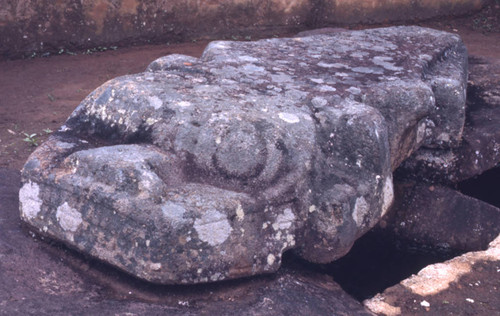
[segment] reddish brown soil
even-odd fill
[[[17,215],[17,193],[19,181],[19,171],[36,144],[44,141],[50,132],[58,129],[82,99],[94,89],[109,79],[122,75],[140,72],[154,59],[172,53],[181,53],[199,57],[207,42],[170,45],[147,46],[72,56],[67,55],[27,60],[0,61],[0,225],[0,292],[10,295],[0,295],[0,315],[5,304],[16,300],[20,304],[33,304],[33,312],[37,313],[36,306],[43,305],[44,297],[34,296],[33,288],[41,282],[45,285],[44,291],[54,297],[61,293],[87,293],[85,297],[99,301],[100,290],[92,285],[94,279],[103,275],[89,270],[88,262],[60,249],[53,250],[49,244],[34,242],[21,227]],[[419,23],[422,25],[457,33],[461,35],[469,50],[469,54],[500,62],[500,5],[493,4],[485,10],[472,16],[456,19]],[[463,306],[448,306],[442,310],[443,314],[460,315],[460,310],[469,315],[491,314],[491,308],[470,311],[471,305],[463,300],[453,300],[447,297],[447,301],[462,302]],[[492,288],[483,288],[485,300],[498,301],[500,296],[497,281]],[[71,309],[71,301],[57,301],[59,308],[47,304],[45,312],[50,313],[52,306],[60,312]],[[114,313],[116,307],[122,304],[116,301],[105,308],[94,310],[90,308],[88,312]],[[118,281],[119,293],[134,292],[134,284]],[[463,290],[469,288],[469,280],[463,279],[464,284],[456,287],[456,296],[465,297]],[[36,134],[32,143],[25,141],[25,134]],[[67,268],[66,262],[77,266],[78,278],[72,269]],[[15,261],[1,263],[5,256]],[[89,271],[84,283],[80,275]],[[25,305],[23,311],[29,311],[29,306]],[[114,296],[117,301],[126,298]],[[19,238],[27,239],[19,244]],[[473,291],[482,291],[480,286]],[[74,284],[74,279],[81,283]]]
[[[106,81],[115,77],[144,71],[145,67],[156,58],[173,53],[181,53],[194,56],[200,56],[207,42],[198,42],[187,44],[149,46],[121,49],[115,51],[99,52],[88,55],[84,54],[73,56],[68,55],[24,60],[5,61],[0,63],[0,167],[6,167],[19,170],[28,156],[35,148],[35,144],[25,141],[26,135],[36,134],[35,138],[38,143],[43,142],[51,131],[57,130],[86,95]]]

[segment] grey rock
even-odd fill
[[[159,283],[200,283],[273,272],[279,268],[282,252],[292,248],[306,260],[323,263],[342,257],[357,239],[372,227],[389,208],[393,200],[392,171],[419,147],[447,148],[456,146],[462,135],[467,61],[465,46],[457,35],[418,27],[393,27],[388,28],[249,42],[212,42],[200,59],[179,55],[167,56],[153,62],[144,73],[113,79],[91,93],[76,109],[63,127],[33,153],[23,169],[23,185],[20,192],[21,219],[48,235],[146,280]]]
[[[494,206],[461,193],[453,189],[438,185],[408,182],[395,182],[395,201],[393,207],[380,222],[384,230],[393,234],[400,240],[404,240],[421,245],[444,250],[473,251],[487,248],[488,244],[500,234],[500,209]]]
[[[481,174],[485,171],[495,167],[500,163],[500,63],[471,57],[470,68],[470,77],[468,90],[467,107],[468,111],[463,134],[463,139],[458,147],[443,149],[421,148],[402,164],[398,172],[406,178],[410,178],[420,181],[437,182],[445,184],[450,184],[459,182]]]
[[[24,225],[20,225],[18,210],[18,196],[20,180],[20,174],[18,170],[0,168],[0,315],[132,315],[273,315],[370,315],[359,302],[351,297],[328,275],[310,272],[299,264],[287,264],[275,274],[259,276],[224,282],[182,286],[156,285],[139,280],[110,266],[84,256],[57,243],[50,243],[41,242],[40,237],[33,233],[27,234]]]

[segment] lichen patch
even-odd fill
[[[269,254],[267,257],[267,263],[269,266],[273,265],[276,259],[276,258],[273,254]]]
[[[60,225],[64,230],[68,231],[75,232],[83,221],[81,213],[74,208],[70,207],[68,203],[66,202],[57,208],[56,217]]]
[[[296,123],[300,122],[300,120],[298,116],[296,114],[290,113],[288,113],[282,112],[278,115],[280,119],[288,123]]]
[[[245,215],[244,211],[241,205],[241,203],[238,203],[236,210],[236,214],[238,219],[238,221],[242,221],[244,219]]]
[[[152,96],[148,97],[148,98],[150,106],[154,108],[155,109],[160,109],[162,107],[163,103],[163,102],[159,97],[155,96]]]
[[[187,219],[184,218],[184,214],[186,213],[186,209],[183,206],[173,202],[168,201],[161,206],[162,213],[165,218],[172,224],[172,226],[176,227],[183,224],[187,222]]]
[[[32,219],[37,216],[41,209],[42,201],[39,196],[40,190],[38,184],[30,181],[23,185],[19,192],[19,197],[21,208],[21,215],[28,219]]]
[[[281,229],[279,230],[289,229],[292,225],[292,224],[295,220],[295,216],[290,208],[286,208],[283,214],[278,215],[275,222],[272,226],[274,230],[276,230]]]
[[[203,214],[201,218],[195,220],[194,227],[200,239],[205,242],[212,246],[216,246],[221,244],[231,235],[232,228],[228,220],[226,215],[222,213],[215,210],[208,210]]]
[[[181,101],[177,102],[177,105],[181,107],[190,107],[192,105],[191,102],[187,101]]]

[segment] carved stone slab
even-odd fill
[[[466,49],[458,35],[417,27],[393,27],[387,28],[245,42],[212,42],[200,59],[181,55],[170,55],[154,61],[145,72],[113,79],[92,92],[77,108],[63,127],[33,153],[23,169],[23,185],[20,192],[21,218],[41,232],[143,279],[159,283],[194,283],[215,281],[277,271],[283,251],[293,249],[305,259],[315,262],[328,262],[343,256],[357,239],[373,226],[388,209],[393,201],[392,171],[419,147],[448,148],[460,142],[464,122],[467,63]]]

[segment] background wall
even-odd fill
[[[182,41],[203,37],[216,38],[238,36],[268,36],[274,33],[289,32],[328,25],[342,25],[360,23],[366,24],[384,22],[411,21],[446,15],[457,15],[481,8],[488,0],[91,0],[0,0],[0,57],[12,58],[65,50],[76,50],[100,46],[127,45],[145,43],[157,43],[171,41]]]

